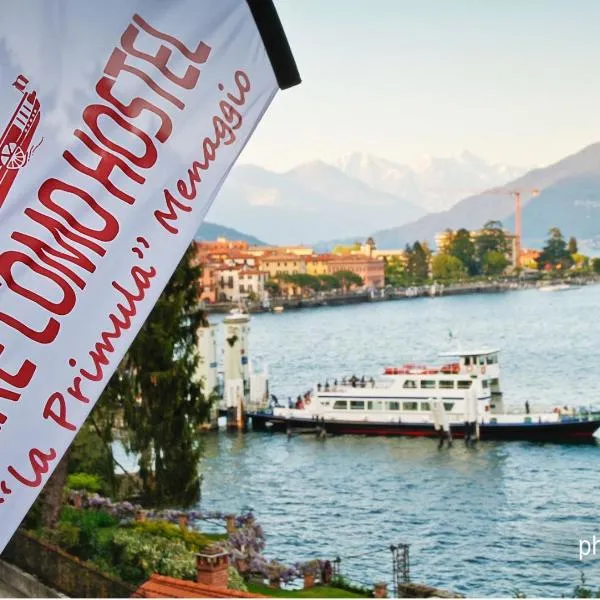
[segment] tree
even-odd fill
[[[317,276],[317,280],[318,279],[321,286],[321,289],[326,290],[334,290],[338,285],[338,281],[333,275],[327,274],[322,274]]]
[[[567,245],[559,228],[555,227],[550,229],[546,243],[538,260],[538,264],[540,269],[546,268],[546,264],[557,269],[567,269],[573,264],[573,260],[568,250]]]
[[[486,253],[483,258],[483,272],[487,275],[501,275],[510,263],[504,253],[493,250]]]
[[[280,295],[281,292],[279,283],[275,279],[271,278],[265,282],[264,286],[266,291],[270,294],[274,296]]]
[[[351,271],[341,270],[333,274],[333,277],[339,282],[337,287],[345,291],[348,287],[355,286],[361,287],[364,283],[362,278],[358,275]]]
[[[593,258],[592,261],[592,268],[593,272],[600,275],[600,258]]]
[[[574,255],[578,253],[578,246],[576,238],[572,235],[569,239],[568,244],[568,252],[572,255]]]
[[[430,250],[425,242],[416,241],[413,245],[408,254],[407,267],[406,269],[411,278],[415,282],[423,282],[429,278],[429,265],[431,254]]]
[[[580,270],[585,270],[589,268],[590,261],[589,257],[577,252],[571,255],[571,257],[576,268]]]
[[[292,274],[279,274],[278,279],[282,282],[290,283],[300,289],[303,294],[307,289],[313,291],[317,291],[321,289],[321,283],[318,277],[304,273],[294,273]]]
[[[125,358],[121,368],[121,376],[126,373],[132,384],[130,392],[124,397],[124,418],[128,429],[126,443],[131,451],[138,453],[141,478],[145,497],[156,505],[172,505],[187,506],[197,502],[200,494],[200,477],[198,471],[201,449],[198,427],[207,419],[210,402],[202,393],[202,383],[196,380],[195,373],[198,362],[198,328],[207,324],[205,315],[198,305],[197,283],[200,275],[200,267],[192,265],[193,251],[191,247],[183,257],[147,320],[142,327]]]
[[[449,254],[457,258],[466,269],[469,275],[477,275],[479,271],[479,266],[476,257],[476,248],[469,231],[461,227],[454,235],[449,248]]]
[[[506,255],[509,250],[509,242],[503,229],[500,221],[491,220],[485,223],[475,241],[476,257],[480,265],[484,265],[484,258],[487,253],[494,251]]]
[[[432,278],[449,281],[460,279],[465,274],[466,270],[464,265],[457,257],[446,254],[438,254],[432,258]]]
[[[406,272],[405,265],[399,257],[394,256],[389,259],[385,260],[384,266],[385,280],[385,285],[400,286],[405,285],[406,281]]]

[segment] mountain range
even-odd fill
[[[397,196],[377,190],[362,182],[350,177],[334,166],[315,160],[284,173],[276,173],[257,166],[243,165],[233,169],[209,212],[211,222],[223,223],[275,244],[310,244],[322,239],[328,239],[340,234],[362,236],[364,232],[381,228],[391,223],[398,224],[409,223],[427,214],[423,208]]]
[[[401,247],[416,240],[434,241],[435,234],[447,228],[457,228],[478,229],[488,220],[500,220],[509,229],[514,229],[514,202],[510,190],[521,190],[523,203],[522,226],[524,245],[539,247],[551,227],[558,226],[565,235],[589,240],[600,235],[600,143],[595,143],[547,167],[535,169],[501,187],[465,198],[446,211],[428,215],[410,224],[370,232],[379,247],[384,248]],[[532,197],[528,192],[535,189],[541,190],[539,195]]]
[[[487,220],[499,220],[510,230],[514,230],[514,200],[510,191],[521,190],[523,205],[523,245],[541,247],[549,229],[554,226],[560,227],[565,235],[600,242],[600,143],[595,143],[549,166],[520,173],[518,168],[489,164],[466,151],[456,159],[427,159],[415,167],[405,166],[365,154],[353,153],[331,165],[318,161],[308,163],[284,173],[276,173],[256,166],[244,165],[235,168],[209,213],[211,220],[227,224],[254,237],[278,244],[305,243],[322,252],[336,244],[362,240],[371,234],[379,248],[398,248],[419,239],[433,244],[436,234],[447,228],[480,228]],[[465,194],[461,200],[454,202],[460,181],[463,190],[485,190],[478,193]],[[438,212],[425,212],[435,206],[448,207]],[[535,198],[529,194],[534,188],[541,191]],[[443,189],[449,190],[441,203]],[[436,200],[432,190],[439,192]]]
[[[509,181],[525,173],[529,169],[498,164],[491,164],[469,152],[465,151],[457,157],[439,158],[424,156],[412,166],[400,164],[364,153],[354,152],[336,161],[335,165],[347,175],[374,188],[411,201],[429,212],[437,212],[447,210],[458,201],[468,195]]]
[[[214,241],[222,237],[231,240],[238,240],[245,241],[252,245],[264,246],[266,243],[253,236],[244,233],[232,228],[204,221],[193,238],[198,241]]]

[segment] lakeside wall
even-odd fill
[[[408,300],[416,298],[487,293],[501,293],[535,288],[540,286],[540,281],[496,281],[490,282],[479,281],[442,285],[415,286],[407,288],[379,290],[375,292],[365,291],[350,293],[320,293],[314,296],[302,298],[272,298],[271,307],[280,306],[287,310],[328,306],[337,306],[370,302],[380,302],[396,300]],[[236,303],[206,304],[207,313],[225,314],[238,307]],[[581,278],[572,278],[568,280],[561,280],[556,283],[566,281],[574,285],[591,285],[600,283],[600,276]],[[250,313],[270,312],[265,308],[258,303],[248,303],[247,308]],[[544,284],[551,283],[545,280]]]

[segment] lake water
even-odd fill
[[[206,436],[202,508],[236,512],[251,507],[267,533],[267,555],[291,563],[301,559],[342,557],[342,573],[357,581],[392,580],[390,544],[409,543],[412,580],[455,590],[473,596],[511,596],[517,589],[529,595],[570,596],[583,570],[589,584],[600,588],[600,555],[579,561],[579,539],[600,536],[600,447],[518,443],[483,443],[469,450],[458,440],[451,449],[438,450],[434,440],[369,438],[345,436],[319,441],[310,436],[288,439],[283,434],[221,434]],[[281,399],[294,398],[325,378],[378,374],[385,365],[434,360],[437,352],[451,349],[447,330],[457,333],[463,346],[497,346],[501,348],[502,383],[507,404],[600,404],[600,285],[561,293],[521,292],[388,302],[253,316],[251,324],[251,354],[263,356],[269,365],[271,390]]]

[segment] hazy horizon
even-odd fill
[[[304,81],[300,86],[280,93],[241,157],[240,164],[256,164],[280,173],[315,158],[329,163],[356,150],[412,166],[423,156],[454,157],[466,150],[489,163],[523,167],[546,166],[600,139],[600,82],[595,76],[600,64],[600,44],[595,25],[600,18],[600,3],[584,0],[571,4],[562,0],[505,0],[474,4],[465,0],[375,0],[368,3],[307,0],[274,0]]]

